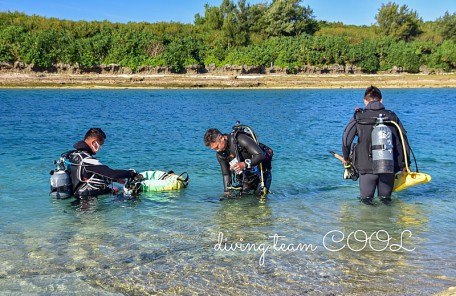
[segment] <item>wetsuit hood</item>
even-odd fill
[[[91,155],[93,155],[93,151],[92,150],[85,141],[81,140],[82,141],[79,141],[73,145],[74,148],[79,151],[84,151],[90,154]]]
[[[381,110],[385,109],[384,104],[383,106],[382,102],[378,101],[372,101],[368,103],[365,108],[367,110]]]

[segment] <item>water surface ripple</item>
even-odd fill
[[[356,106],[361,106],[363,90],[0,90],[0,205],[0,295],[137,295],[160,294],[205,295],[429,295],[456,285],[455,216],[454,188],[456,120],[452,105],[456,98],[453,89],[384,89],[384,100],[387,107],[395,110],[405,125],[421,171],[431,174],[434,181],[395,194],[391,205],[359,203],[357,183],[342,179],[342,166],[327,150],[340,151],[341,134]],[[70,148],[92,126],[101,127],[109,135],[98,159],[114,168],[156,169],[190,173],[190,187],[181,192],[144,194],[139,200],[126,200],[107,195],[84,203],[73,200],[54,200],[49,197],[49,175],[53,159]],[[218,164],[213,153],[203,145],[202,137],[207,128],[216,127],[227,133],[236,120],[254,127],[260,139],[274,149],[272,193],[265,204],[253,198],[219,201],[222,187]],[[358,237],[371,236],[371,246],[346,239],[351,234]],[[391,236],[389,246],[376,239],[375,234]],[[225,243],[229,246],[250,246],[250,250],[224,250]],[[390,245],[401,243],[402,234],[403,248],[395,249]]]

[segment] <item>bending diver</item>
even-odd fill
[[[206,131],[204,138],[205,145],[216,151],[216,156],[221,168],[223,177],[224,195],[229,197],[231,189],[239,189],[241,193],[251,190],[255,190],[255,193],[264,197],[269,191],[272,179],[272,164],[273,150],[262,143],[257,142],[256,138],[250,127],[239,125],[234,127],[230,134],[222,134],[217,128],[211,128]]]

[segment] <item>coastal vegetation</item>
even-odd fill
[[[116,65],[136,71],[142,67],[167,67],[174,73],[185,73],[190,66],[198,72],[203,72],[210,67],[221,68],[227,65],[285,69],[287,73],[296,73],[305,69],[325,69],[338,66],[345,72],[375,73],[389,71],[414,73],[423,72],[447,72],[456,69],[456,13],[446,13],[434,21],[423,22],[418,13],[406,5],[400,6],[391,2],[382,5],[375,14],[376,23],[369,26],[356,26],[317,20],[311,7],[303,5],[301,0],[274,0],[269,3],[250,4],[245,0],[224,0],[220,6],[205,5],[204,13],[195,15],[194,24],[170,22],[148,23],[114,23],[107,21],[71,21],[24,14],[20,12],[0,12],[0,62],[11,65],[19,63],[33,66],[33,70],[46,71],[59,64],[72,65],[87,69],[103,65]]]

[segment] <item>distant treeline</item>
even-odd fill
[[[206,4],[204,15],[196,14],[194,24],[170,23],[126,23],[72,21],[26,15],[18,12],[0,12],[0,62],[20,62],[46,69],[58,64],[75,65],[88,68],[100,65],[115,64],[135,70],[142,66],[168,66],[176,73],[183,72],[188,66],[207,67],[212,66],[239,65],[287,68],[290,72],[299,67],[326,67],[335,65],[357,67],[367,74],[397,68],[410,73],[417,73],[424,65],[428,70],[450,71],[456,68],[456,14],[447,12],[441,17],[432,22],[423,22],[414,10],[390,2],[381,6],[376,16],[376,24],[369,26],[354,26],[316,20],[310,7],[302,6],[300,0],[274,0],[270,3],[249,4],[244,0],[236,2],[224,0],[219,7]]]

